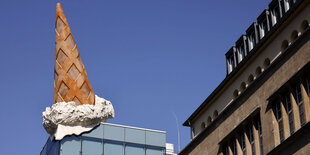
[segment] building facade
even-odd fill
[[[218,154],[239,154],[309,154],[310,150],[310,107],[309,103],[310,89],[310,32],[309,28],[310,14],[310,0],[272,0],[267,9],[262,12],[254,23],[250,25],[245,34],[241,35],[234,46],[226,53],[227,75],[221,83],[193,113],[182,125],[190,127],[191,141],[180,153],[180,155],[195,154],[195,155]]]
[[[174,145],[171,143],[166,143],[166,155],[178,155],[174,153]]]
[[[76,136],[75,135],[67,136],[63,139],[59,141],[48,139],[40,154],[43,155],[166,155],[166,132],[162,131],[139,128],[126,126],[107,123],[101,123],[101,124],[89,132]]]

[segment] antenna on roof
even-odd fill
[[[177,153],[181,152],[180,151],[180,135],[178,123],[178,119],[175,113],[176,112],[172,112],[175,118],[176,122],[177,131],[178,141],[178,146]]]

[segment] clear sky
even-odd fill
[[[177,147],[177,130],[173,112],[177,115],[181,138],[181,148],[185,147],[190,141],[190,131],[188,127],[183,127],[182,124],[208,96],[226,76],[225,54],[228,50],[264,9],[268,7],[269,0],[155,0],[66,0],[61,2],[87,72],[91,84],[96,94],[112,102],[116,113],[114,119],[108,120],[109,123],[120,124],[167,131],[167,142],[174,143]],[[46,107],[53,105],[53,79],[55,36],[54,26],[55,18],[56,0],[1,0],[0,7],[0,95],[1,99],[0,118],[1,155],[28,155],[39,154],[48,137],[42,125],[42,113]]]

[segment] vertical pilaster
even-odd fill
[[[285,103],[282,97],[279,96],[280,100],[281,98],[280,102],[281,110],[282,114],[283,124],[284,140],[288,138],[290,135],[289,123],[288,118],[288,112],[286,110]]]
[[[291,101],[293,114],[294,118],[294,128],[296,132],[298,129],[300,129],[300,122],[299,111],[298,106],[296,102],[295,98],[293,94],[295,90],[296,89],[291,87],[289,88]]]
[[[230,141],[228,145],[228,153],[229,155],[233,155],[233,143]]]
[[[280,143],[279,127],[278,124],[276,114],[276,110],[275,108],[271,109],[273,110],[272,117],[273,132],[274,134],[273,133],[274,137],[274,140],[275,146],[279,145]]]
[[[256,155],[260,155],[260,151],[259,136],[257,122],[253,121],[252,126],[254,141],[254,148],[253,148],[255,151],[254,150],[255,154]]]
[[[241,141],[240,138],[236,138],[235,141],[236,141],[236,145],[237,155],[242,155]],[[242,134],[243,134],[243,133],[242,132]],[[239,135],[239,137],[240,137],[240,136]]]
[[[249,128],[246,128],[244,134],[245,139],[245,143],[246,151],[245,150],[246,154],[246,155],[250,155],[251,153],[251,149],[250,138],[249,131],[248,133]]]
[[[307,82],[303,79],[300,80],[302,81],[300,86],[301,88],[302,99],[304,104],[303,103],[304,109],[304,113],[306,121],[306,123],[310,121],[310,108],[309,101],[309,97],[306,90],[307,86]]]

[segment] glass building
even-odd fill
[[[76,136],[75,135],[67,136],[59,141],[48,139],[40,154],[43,155],[165,155],[166,132],[162,131],[153,130],[119,125],[107,123],[102,123],[89,132]]]

